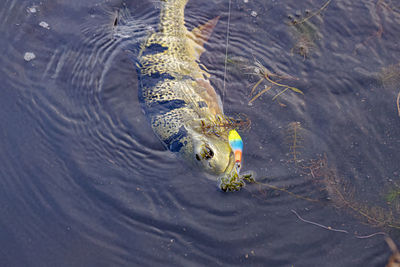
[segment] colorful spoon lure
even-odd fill
[[[235,163],[238,175],[241,167],[242,152],[243,148],[243,144],[242,140],[240,136],[237,132],[236,130],[231,130],[228,137],[229,143],[234,153],[235,159]]]

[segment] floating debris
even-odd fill
[[[282,79],[294,79],[299,80],[290,76],[284,76],[271,73],[270,71],[257,60],[255,58],[255,67],[252,67],[253,71],[254,72],[250,74],[254,74],[261,78],[257,82],[252,88],[250,93],[250,97],[253,96],[251,99],[248,103],[250,105],[257,99],[262,95],[267,92],[275,86],[279,88],[285,88],[278,93],[271,99],[273,100],[277,99],[281,95],[288,90],[292,90],[294,92],[304,95],[304,94],[300,89],[283,84],[277,82],[271,79],[274,78]],[[266,85],[264,89],[259,92],[254,96],[253,95],[258,87],[264,80],[268,82],[273,85]]]
[[[38,11],[36,6],[31,6],[33,7],[28,7],[27,10],[28,13],[36,13]]]
[[[26,52],[24,55],[24,60],[28,62],[36,58],[36,55],[32,52]]]
[[[49,24],[47,22],[43,21],[42,21],[39,23],[39,27],[40,26],[44,28],[49,30],[50,28]]]

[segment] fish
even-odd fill
[[[220,184],[220,188],[226,188],[226,183],[231,183],[239,177],[237,162],[238,152],[235,154],[229,141],[230,121],[228,117],[224,115],[221,99],[209,81],[210,75],[205,66],[200,63],[200,56],[205,50],[204,45],[211,35],[214,28],[217,24],[219,17],[214,18],[190,31],[185,27],[184,12],[188,0],[160,0],[161,6],[158,30],[151,33],[142,44],[138,57],[139,100],[154,132],[169,150],[177,154],[188,162],[217,177],[225,177],[224,183]],[[243,184],[238,182],[238,188]],[[237,133],[233,136],[237,139]]]

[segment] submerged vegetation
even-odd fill
[[[286,193],[295,198],[311,202],[317,202],[321,204],[329,204],[333,205],[337,208],[346,210],[370,225],[374,226],[400,230],[400,180],[392,180],[391,186],[386,189],[386,194],[381,195],[381,200],[373,203],[358,199],[360,191],[349,181],[340,176],[334,168],[329,166],[326,154],[313,159],[305,159],[300,157],[302,148],[304,150],[304,130],[300,122],[290,122],[287,127],[287,141],[290,158],[289,162],[295,164],[296,168],[299,172],[299,175],[316,186],[314,193],[318,194],[322,193],[326,196],[318,199],[295,193],[285,188],[281,188],[267,183],[255,182],[259,186],[258,191],[260,195],[256,198],[265,198],[270,190]],[[321,201],[325,199],[329,201]]]
[[[302,131],[302,127],[300,122],[292,122],[288,124],[287,131],[288,136],[287,137],[287,141],[289,145],[289,153],[291,156],[291,161],[293,161],[293,163],[297,165],[301,160],[299,157],[300,153],[300,149],[303,147],[302,144],[303,140],[304,140],[300,132]]]
[[[310,12],[308,9],[305,13],[305,17],[299,20],[292,20],[291,24],[294,26],[300,25],[305,23],[311,19],[313,17],[318,15],[322,13],[323,10],[327,8],[327,7],[330,3],[333,0],[328,0],[323,6],[316,11],[314,12]]]
[[[385,196],[385,199],[388,206],[392,209],[400,213],[400,187],[397,181],[392,181],[392,185],[388,190],[388,191]]]
[[[392,186],[386,189],[386,193],[380,193],[381,201],[369,202],[360,199],[360,190],[348,180],[341,176],[335,168],[329,166],[327,155],[321,155],[316,158],[304,158],[300,156],[304,150],[304,130],[300,122],[296,121],[288,124],[286,129],[289,161],[295,165],[299,175],[316,186],[316,192],[321,193],[326,197],[317,199],[293,192],[288,188],[280,187],[264,182],[249,179],[248,181],[257,185],[259,194],[252,195],[263,200],[272,192],[285,193],[297,199],[324,204],[330,204],[340,209],[345,210],[369,224],[374,226],[400,230],[400,187],[394,182]],[[294,42],[291,53],[299,55],[305,60],[311,57],[317,48],[316,42],[322,38],[318,28],[318,16],[327,9],[332,0],[327,0],[321,7],[312,11],[306,11],[301,15],[288,16]],[[290,86],[282,82],[282,80],[299,80],[291,76],[274,73],[255,58],[252,66],[246,68],[251,70],[249,74],[256,78],[250,90],[250,99],[248,103],[251,104],[267,93],[272,94],[273,102],[288,91],[303,95],[303,91],[295,87]],[[385,88],[400,90],[400,63],[382,68],[379,78]],[[391,0],[377,0],[376,9],[384,8],[394,12],[399,12],[398,8],[394,6]],[[380,24],[377,31],[374,35],[380,38],[383,32],[382,24]],[[397,96],[397,109],[400,117],[400,91]],[[244,62],[232,59],[227,62],[236,65]],[[235,181],[243,180],[244,178],[235,177]],[[230,180],[228,184],[232,184]]]
[[[313,39],[309,36],[305,34],[297,36],[297,40],[291,50],[292,55],[294,53],[299,55],[303,57],[303,61],[310,57],[310,56],[313,52],[315,49],[315,43]]]
[[[393,64],[382,68],[380,74],[379,73],[379,78],[385,88],[395,88],[400,86],[400,63],[396,63],[398,64]]]
[[[242,131],[247,130],[249,129],[251,125],[251,121],[247,115],[241,113],[234,117],[225,116],[225,114],[222,118],[221,116],[217,115],[214,120],[209,120],[208,124],[203,120],[201,120],[201,132],[207,135],[212,134],[217,136],[221,135],[222,132],[225,132],[231,129],[242,130]]]
[[[374,204],[357,200],[356,195],[356,188],[339,176],[336,171],[328,166],[328,161],[326,155],[310,161],[308,165],[303,167],[309,174],[313,181],[322,184],[322,188],[327,192],[334,205],[339,208],[348,208],[353,213],[364,220],[368,223],[374,226],[394,228],[400,230],[400,209],[387,203],[384,207]]]
[[[322,7],[317,10],[313,12],[306,10],[303,16],[297,16],[290,15],[288,16],[289,22],[288,24],[294,29],[293,35],[294,37],[294,44],[291,50],[292,55],[294,53],[299,55],[303,57],[303,61],[310,57],[314,51],[316,47],[316,40],[320,39],[318,30],[315,24],[311,23],[311,19],[321,14],[328,6],[332,0],[328,0]]]

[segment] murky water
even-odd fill
[[[356,237],[386,231],[397,243],[399,239],[400,197],[400,127],[396,100],[400,87],[400,5],[397,1],[385,0],[343,1],[290,1],[232,0],[226,91],[223,90],[226,33],[228,17],[228,1],[212,0],[189,1],[186,10],[187,27],[191,28],[219,15],[220,20],[201,59],[212,75],[212,82],[224,99],[225,113],[229,115],[245,114],[252,122],[250,130],[240,132],[245,143],[244,169],[256,171],[258,184],[249,184],[241,192],[225,193],[219,191],[216,182],[197,170],[191,169],[164,148],[153,133],[142,112],[137,97],[137,78],[135,60],[140,43],[150,31],[157,29],[159,1],[27,1],[5,0],[0,5],[0,76],[1,80],[0,181],[0,266],[230,266],[247,264],[253,266],[384,266],[391,253],[381,234],[362,239]],[[273,81],[299,88],[304,94],[276,86],[261,95],[263,88],[272,84],[259,75],[261,64],[268,70]],[[330,227],[326,229],[301,220],[300,218]],[[124,23],[113,28],[116,16]],[[249,91],[259,81],[252,96]],[[248,103],[258,92],[260,97]]]

